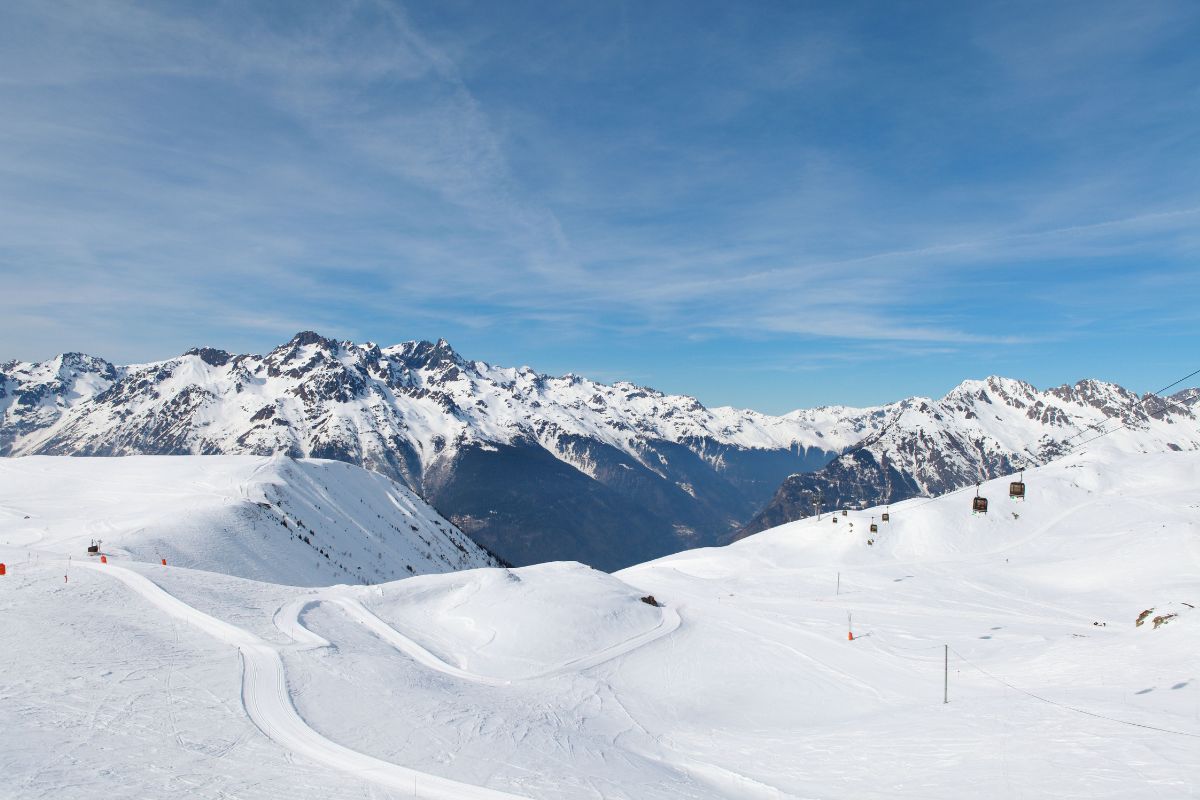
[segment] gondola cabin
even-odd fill
[[[846,516],[848,515],[848,511],[844,509],[842,511],[842,516]]]
[[[882,521],[882,522],[886,523],[890,521],[890,513],[888,512],[884,512],[881,517]]]
[[[837,516],[833,516],[832,519],[832,521],[835,525],[838,521],[838,520]]]
[[[988,503],[987,498],[978,496],[973,499],[973,513],[978,514],[986,514],[988,509]]]
[[[99,550],[98,545],[88,545],[87,551],[89,555],[94,555],[98,554]]]
[[[877,533],[878,531],[878,525],[874,523],[871,523],[870,528],[870,532],[873,533]]]
[[[1025,497],[1025,485],[1023,481],[1023,470],[1018,481],[1010,482],[1010,499],[1023,500]]]

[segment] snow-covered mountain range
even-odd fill
[[[1133,450],[1200,447],[1196,389],[1184,390],[1167,401],[1094,380],[1043,390],[1021,381],[998,377],[966,381],[939,400],[916,397],[873,408],[825,407],[776,416],[729,408],[707,408],[692,397],[666,394],[626,382],[604,384],[574,375],[551,377],[526,367],[505,368],[463,358],[445,342],[408,342],[389,347],[334,341],[307,331],[264,355],[236,355],[203,347],[166,361],[121,367],[77,352],[39,363],[0,364],[0,455],[274,454],[335,459],[375,470],[410,487],[486,548],[514,564],[571,559],[609,570],[691,547],[715,544],[811,514],[817,494],[826,508],[892,501],[942,492],[1051,460],[1109,428],[1123,427],[1107,439]]]
[[[334,341],[306,331],[264,355],[235,355],[204,347],[162,362],[121,367],[95,357],[71,352],[42,363],[0,364],[0,455],[271,454],[337,459],[376,470],[416,490],[480,543],[515,564],[568,558],[611,569],[689,547],[719,542],[761,508],[788,474],[818,468],[877,428],[884,421],[881,411],[828,407],[776,417],[729,408],[706,408],[692,397],[670,395],[624,382],[607,385],[572,375],[551,378],[527,367],[504,368],[462,358],[445,342],[408,342],[390,347]]]
[[[919,496],[931,496],[1043,464],[1082,447],[1103,447],[1127,452],[1200,449],[1200,391],[1188,388],[1166,399],[1153,395],[1139,396],[1115,384],[1092,380],[1041,390],[1023,381],[993,376],[983,380],[967,380],[939,400],[912,397],[881,409],[887,421],[859,444],[817,471],[789,476],[766,507],[740,532],[736,538],[815,514],[818,502],[824,510],[889,503]]]

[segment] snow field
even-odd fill
[[[481,569],[384,584],[298,589],[118,558],[106,568],[77,569],[65,585],[49,544],[0,546],[13,571],[0,582],[0,613],[6,639],[25,645],[0,652],[0,768],[23,797],[91,797],[121,786],[137,797],[178,796],[167,776],[185,769],[206,795],[262,796],[261,780],[286,797],[406,797],[440,797],[478,790],[532,798],[959,798],[964,797],[1195,798],[1200,790],[1200,635],[1194,608],[1200,604],[1200,459],[1193,453],[1121,456],[1093,451],[1026,473],[1028,500],[1009,501],[1006,480],[985,483],[992,513],[972,517],[969,492],[897,504],[870,547],[866,528],[879,509],[785,525],[725,548],[691,551],[607,575],[573,564],[548,564],[516,570]],[[205,756],[162,734],[172,724],[203,740]],[[1133,620],[1150,608],[1179,615],[1157,628]],[[162,703],[160,684],[182,662],[188,680],[171,680],[171,704]],[[944,644],[950,646],[949,704],[942,703]],[[657,610],[637,600],[649,592],[666,606]],[[852,615],[855,641],[846,641],[847,613]]]

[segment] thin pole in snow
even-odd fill
[[[837,575],[837,584],[836,595],[840,595],[840,572],[838,572]]]
[[[944,704],[948,704],[948,643],[944,647]]]

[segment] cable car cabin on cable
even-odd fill
[[[888,512],[884,512],[881,517],[882,521],[882,522],[886,523],[890,521],[890,513]]]
[[[1023,500],[1025,497],[1025,485],[1023,481],[1023,471],[1022,469],[1019,481],[1010,482],[1010,499]]]
[[[986,514],[988,509],[988,502],[986,498],[979,495],[979,488],[981,484],[977,482],[977,493],[974,499],[972,508],[973,514]]]

